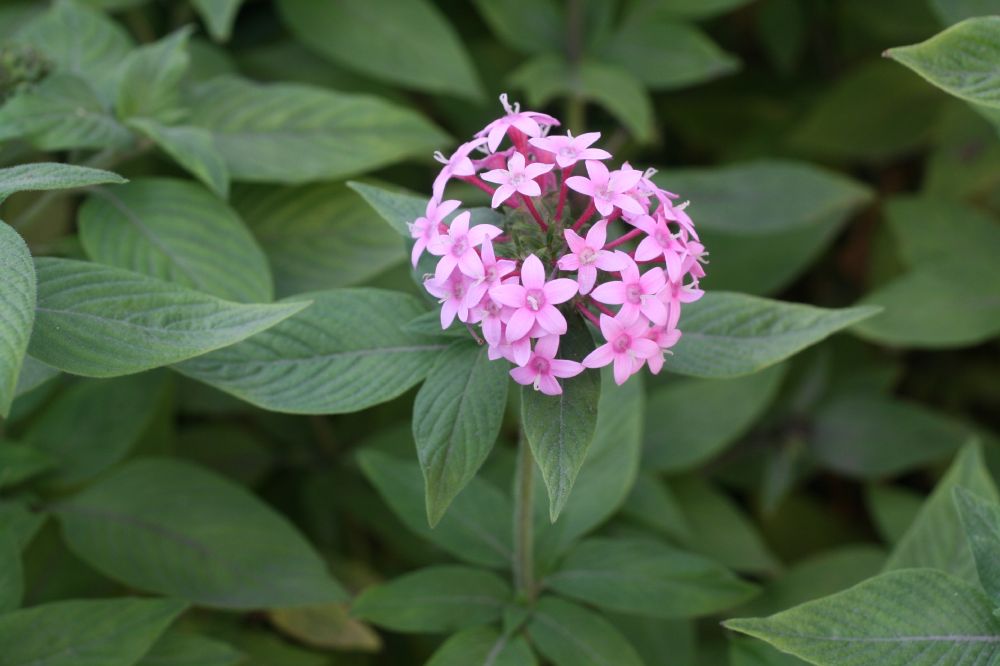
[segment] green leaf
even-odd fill
[[[545,498],[541,491],[537,493],[535,526],[536,542],[536,556],[541,566],[552,561],[566,550],[574,541],[611,517],[625,501],[637,477],[640,462],[642,427],[645,403],[642,378],[637,376],[621,386],[614,385],[610,368],[601,371],[602,390],[597,409],[597,422],[593,439],[577,478],[573,491],[566,502],[558,521],[552,523],[545,508]]]
[[[210,34],[215,41],[224,42],[230,40],[235,19],[243,0],[192,0],[192,4],[201,16],[207,27]]]
[[[494,573],[469,567],[452,565],[426,568],[403,576],[387,583],[366,589],[354,602],[352,610],[355,616],[394,631],[437,633],[451,632],[482,624],[487,624],[499,619],[503,608],[511,599],[512,594],[509,584]]]
[[[48,151],[91,148],[118,149],[127,145],[132,139],[131,133],[111,113],[87,82],[75,75],[58,73],[50,75],[35,87],[14,97],[0,107],[0,140],[24,138],[34,147]]]
[[[378,652],[382,647],[382,641],[378,633],[368,625],[350,616],[348,603],[337,603],[306,607],[274,609],[268,612],[268,616],[271,621],[281,632],[297,641],[315,648],[346,651]]]
[[[224,159],[216,147],[211,132],[201,128],[185,126],[166,126],[146,118],[133,118],[128,121],[128,126],[139,132],[152,141],[179,165],[200,180],[222,199],[228,198],[229,188],[229,171]]]
[[[642,0],[645,4],[658,7],[663,14],[691,20],[698,20],[707,19],[736,9],[743,5],[748,4],[749,0],[668,0],[664,1],[652,0]]]
[[[944,25],[950,25],[971,17],[995,14],[997,9],[995,0],[930,0],[930,5],[932,9]]]
[[[929,666],[946,663],[952,666],[993,663],[1000,652],[1000,619],[994,617],[982,593],[962,581],[942,572],[928,569],[914,569],[883,574],[838,594],[806,604],[764,619],[728,620],[724,626],[758,638],[820,666],[868,666],[875,664],[890,666]]]
[[[424,310],[418,299],[406,294],[378,289],[358,288],[316,292],[285,301],[286,307],[298,305],[308,298],[311,306],[269,330],[245,341],[178,365],[177,369],[182,373],[265,409],[290,413],[325,414],[354,412],[395,398],[422,380],[446,345],[436,339],[410,334],[400,327]]]
[[[104,184],[118,184],[128,182],[119,175],[104,170],[59,163],[31,163],[0,169],[0,202],[12,193],[26,191],[69,189]],[[6,265],[14,259],[8,259],[5,255],[3,264]],[[5,224],[2,228],[9,229]]]
[[[886,56],[906,66],[935,86],[967,102],[1000,126],[1000,69],[996,66],[1000,58],[1000,16],[983,16],[965,20],[918,44],[893,48],[886,51]]]
[[[51,603],[0,615],[0,645],[5,646],[0,656],[0,666],[22,666],[28,664],[51,666],[132,666],[145,654],[167,627],[187,607],[184,602],[166,599],[140,599],[127,597],[107,600],[76,600]]]
[[[868,479],[897,475],[928,463],[951,457],[973,434],[972,429],[961,422],[912,402],[871,395],[842,395],[822,405],[815,414],[808,439],[810,452],[825,466],[847,476]]]
[[[873,523],[883,540],[890,544],[898,543],[915,520],[924,502],[924,496],[912,490],[897,486],[871,483],[865,487],[865,501]]]
[[[268,302],[274,297],[271,277],[266,257],[235,211],[201,186],[189,181],[164,178],[141,178],[113,190],[99,190],[87,199],[79,214],[80,240],[89,257],[95,261],[144,274],[222,298],[239,302]]]
[[[644,464],[658,471],[681,472],[693,469],[719,454],[745,434],[774,400],[785,373],[785,365],[777,365],[753,375],[729,380],[705,379],[683,379],[658,387],[650,392],[644,430]]]
[[[722,566],[711,560],[650,539],[592,538],[581,542],[572,549],[556,570],[543,580],[545,586],[566,596],[610,610],[665,619],[686,618],[712,614],[745,601],[756,592],[756,587],[739,579]]]
[[[232,666],[243,661],[243,655],[228,644],[196,634],[179,631],[166,631],[138,663],[137,666]]]
[[[729,637],[729,666],[801,666],[807,663],[794,656],[779,651],[770,645],[754,639],[745,637]]]
[[[33,325],[35,315],[34,311],[36,299],[36,278],[29,249],[18,233],[0,220],[0,416],[7,418],[14,398]],[[18,187],[17,181],[25,182],[23,178],[8,175],[10,170],[0,170],[0,188],[11,186]]]
[[[75,74],[98,90],[104,98],[110,99],[115,85],[119,66],[133,49],[134,43],[124,28],[102,13],[73,0],[57,0],[50,9],[25,26],[16,36],[18,42],[35,47],[54,63],[56,71]]]
[[[35,359],[29,355],[26,355],[21,370],[14,393],[15,398],[28,393],[38,387],[61,374],[59,371]]]
[[[500,633],[495,629],[486,625],[465,630],[454,635],[444,642],[432,656],[425,666],[537,666],[537,661],[523,638],[514,638]]]
[[[180,84],[186,73],[190,59],[187,50],[187,43],[192,29],[189,25],[151,44],[145,45],[132,51],[122,63],[116,102],[117,115],[122,118],[143,117],[155,120],[167,120],[177,116],[181,105],[181,95]]]
[[[947,260],[935,262],[906,273],[867,295],[859,302],[860,306],[878,305],[885,309],[881,314],[854,327],[854,332],[862,337],[885,345],[927,348],[944,348],[974,345],[992,338],[1000,332],[1000,303],[995,296],[1000,290],[1000,275],[991,264],[961,257],[953,257]]]
[[[218,149],[225,158],[233,179],[294,184],[318,180],[333,180],[394,163],[413,156],[423,156],[447,143],[448,139],[440,130],[416,113],[373,97],[334,92],[300,84],[257,84],[234,77],[219,77],[197,87],[192,101],[192,113],[188,123],[212,131]]]
[[[21,499],[17,500],[0,500],[0,533],[12,535],[19,549],[23,551],[31,542],[45,521],[46,515],[30,509],[26,500]]]
[[[296,37],[311,49],[335,62],[365,74],[393,83],[428,92],[456,94],[473,100],[481,100],[482,88],[472,64],[455,31],[446,18],[433,4],[424,0],[368,0],[362,3],[317,3],[310,0],[279,0],[278,6],[285,23]]]
[[[24,591],[24,576],[21,549],[20,545],[13,534],[3,531],[0,535],[0,617],[7,613],[20,607]],[[3,467],[0,467],[0,474],[2,474]]]
[[[133,375],[110,380],[78,382],[57,396],[24,433],[23,439],[51,457],[57,464],[45,480],[61,486],[76,484],[89,479],[124,459],[146,430],[169,392],[168,374],[160,372]]]
[[[990,264],[1000,249],[1000,226],[995,218],[969,205],[941,197],[920,196],[897,196],[888,200],[885,207],[888,224],[896,241],[901,258],[911,267],[918,268],[955,257],[962,257],[963,261]]]
[[[810,111],[790,132],[787,143],[808,155],[826,159],[882,162],[904,155],[921,147],[929,141],[939,121],[946,99],[915,78],[886,62],[870,61],[853,70],[823,92]]]
[[[522,388],[522,416],[524,433],[546,485],[550,502],[550,521],[555,522],[566,503],[595,434],[598,414],[598,404],[601,394],[600,374],[593,372],[584,372],[577,376],[562,381],[562,394],[555,396],[545,395],[529,386]],[[572,315],[567,333],[562,338],[558,357],[579,362],[593,349],[593,341],[583,321],[578,317]]]
[[[671,90],[709,81],[734,72],[740,68],[740,61],[720,48],[703,32],[691,24],[675,21],[661,11],[647,11],[640,5],[627,15],[615,33],[607,41],[600,52],[605,59],[628,70],[643,83],[655,90]]]
[[[886,559],[886,553],[880,548],[869,545],[842,546],[813,555],[797,562],[780,576],[766,583],[761,594],[739,609],[739,614],[761,615],[775,613],[809,601],[839,592],[879,573]]]
[[[658,477],[650,472],[644,472],[639,474],[635,484],[622,509],[622,516],[662,534],[675,542],[688,542],[691,538],[691,532],[677,498],[669,487]]]
[[[474,0],[475,7],[495,35],[508,46],[523,53],[532,54],[545,52],[564,48],[566,39],[566,19],[559,4],[554,0]],[[526,15],[530,15],[531,20],[523,20]]]
[[[780,563],[764,541],[757,527],[731,498],[714,487],[709,483],[695,477],[684,477],[671,482],[670,486],[684,513],[685,524],[691,537],[683,543],[687,548],[711,558],[737,571],[751,573],[773,573],[781,567]]]
[[[616,628],[599,615],[582,607],[554,597],[543,597],[538,604],[528,626],[528,633],[538,651],[557,666],[642,666],[642,662],[634,649]]]
[[[930,567],[946,571],[971,583],[977,583],[977,578],[973,556],[962,528],[961,521],[952,496],[953,488],[962,487],[980,497],[993,502],[1000,501],[1000,495],[988,470],[985,465],[979,445],[973,443],[966,446],[959,454],[946,475],[939,482],[909,529],[896,546],[885,566],[885,570],[922,567]]]
[[[600,104],[625,125],[638,141],[648,144],[655,134],[652,104],[646,89],[631,73],[618,65],[586,60],[574,67],[562,56],[547,53],[530,60],[512,73],[509,78],[511,84],[524,90],[531,105],[535,107],[545,106],[558,96],[582,98]],[[568,128],[580,131],[584,128]]]
[[[53,466],[55,460],[35,446],[0,439],[0,488],[16,485],[37,475]]]
[[[389,189],[359,182],[348,182],[347,186],[356,192],[398,233],[407,238],[411,237],[407,224],[425,214],[428,198],[405,190]]]
[[[234,204],[265,249],[275,274],[276,289],[281,296],[362,283],[405,259],[405,246],[393,230],[374,219],[370,208],[342,184],[325,183],[292,188],[256,186],[239,187],[234,193]]]
[[[85,376],[106,377],[133,373],[173,363],[231,345],[273,326],[308,306],[308,302],[261,305],[245,305],[229,302],[179,286],[120,269],[81,261],[39,257],[35,262],[38,279],[38,300],[35,325],[29,347],[30,353],[45,363],[64,371]]]
[[[510,567],[512,555],[512,510],[510,499],[483,478],[473,478],[462,492],[454,500],[449,510],[433,530],[428,526],[424,503],[424,486],[418,465],[372,449],[365,449],[358,454],[358,462],[364,475],[394,512],[411,531],[436,544],[454,556],[471,563],[495,568]]]
[[[1000,609],[1000,560],[996,557],[1000,550],[1000,505],[995,501],[989,502],[961,487],[954,487],[953,492],[953,499],[957,507],[975,563],[980,584],[993,603],[995,611]]]
[[[66,543],[75,554],[106,576],[132,587],[189,600],[200,605],[217,608],[242,609],[308,605],[346,600],[346,593],[328,573],[324,562],[288,520],[238,485],[193,464],[167,459],[149,459],[134,461],[57,506],[56,511]]]
[[[486,346],[477,345],[470,340],[454,343],[439,356],[415,399],[413,410],[413,435],[426,486],[426,505],[429,523],[433,527],[438,523],[453,499],[475,475],[491,451],[499,433],[506,406],[509,380],[507,363],[488,359]]]
[[[748,236],[769,236],[776,233],[808,228],[814,231],[833,215],[845,216],[872,200],[872,191],[867,187],[838,173],[805,162],[769,159],[752,161],[716,168],[693,168],[661,171],[653,178],[657,184],[691,201],[689,211],[699,229],[738,235],[741,243]]]
[[[683,333],[681,340],[673,349],[673,355],[667,357],[665,365],[668,370],[682,374],[710,378],[725,378],[751,374],[781,361],[837,332],[879,312],[878,308],[870,306],[835,309],[819,308],[815,306],[777,301],[737,293],[709,291],[701,300],[685,306],[679,326]]]

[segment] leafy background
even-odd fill
[[[0,666],[42,661],[57,666],[430,664],[588,665],[988,664],[1000,654],[998,494],[1000,254],[1000,17],[995,0],[364,0],[172,0],[0,1],[0,268]],[[659,168],[658,183],[686,197],[711,255],[706,299],[684,313],[685,336],[663,373],[614,389],[606,378],[573,384],[566,406],[520,399],[474,344],[440,332],[405,263],[404,222],[421,212],[435,165],[430,158],[495,118],[503,90],[530,106],[555,112],[574,130],[599,129],[617,158]],[[528,480],[516,453],[520,421],[543,469]],[[574,411],[575,432],[549,432],[553,409]],[[534,531],[527,558],[513,525]]]

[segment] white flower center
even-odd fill
[[[592,264],[596,261],[597,253],[593,249],[589,247],[585,247],[579,254],[579,260],[581,264],[588,265]]]
[[[544,293],[541,290],[535,289],[529,291],[526,296],[526,301],[529,308],[534,311],[539,311],[545,303]]]

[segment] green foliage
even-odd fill
[[[104,184],[119,184],[127,181],[116,174],[102,170],[58,163],[34,163],[0,169],[0,202],[15,192],[68,189]]]
[[[0,320],[0,416],[6,417],[9,413],[33,325],[36,296],[36,278],[29,250],[19,235],[9,226],[0,221],[0,283],[0,306],[4,315]]]

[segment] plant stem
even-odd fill
[[[521,198],[529,211],[543,232],[548,232],[548,226],[544,221],[532,202],[530,198],[523,194],[521,194]]]
[[[522,433],[519,441],[517,470],[515,478],[514,519],[514,558],[513,567],[515,587],[520,595],[529,603],[534,601],[537,593],[534,577],[533,510],[533,483],[534,461],[526,436]]]

